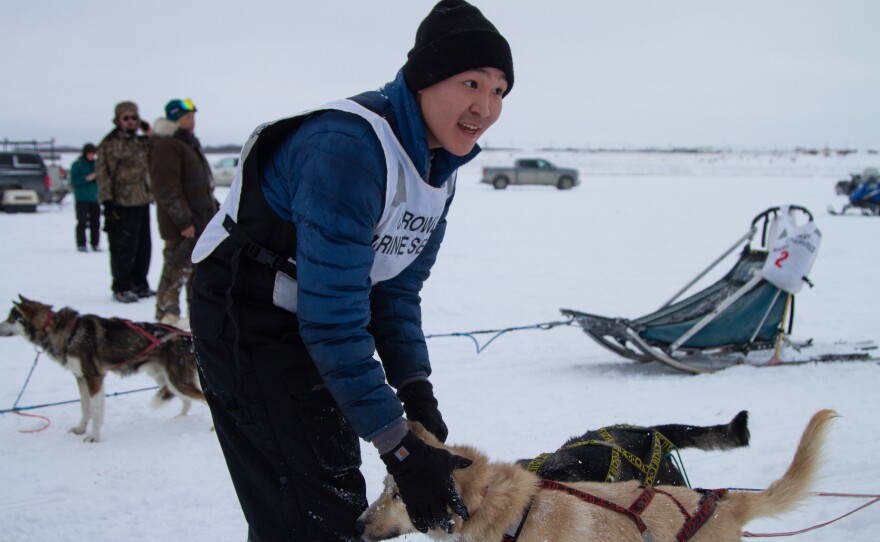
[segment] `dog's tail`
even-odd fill
[[[835,411],[822,409],[813,416],[802,435],[792,462],[783,476],[774,482],[766,489],[759,492],[733,491],[724,500],[730,507],[731,513],[741,526],[756,518],[779,515],[792,509],[809,495],[810,488],[819,469],[823,446],[826,440],[830,422],[839,416]]]
[[[150,404],[154,408],[159,408],[175,396],[168,387],[167,385],[162,385],[153,397]]]
[[[672,442],[678,448],[696,448],[704,450],[724,450],[739,447],[748,446],[750,438],[750,433],[748,429],[748,411],[740,411],[730,423],[711,426],[694,426],[675,424],[657,426],[653,427]]]

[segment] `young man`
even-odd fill
[[[165,106],[166,118],[159,118],[154,122],[152,148],[150,155],[150,172],[151,184],[157,205],[156,213],[160,234],[165,243],[163,252],[164,264],[157,292],[156,309],[156,321],[185,328],[189,325],[185,316],[181,320],[180,299],[181,290],[185,288],[188,307],[192,296],[191,278],[192,268],[191,257],[195,241],[202,233],[217,209],[213,195],[210,166],[201,150],[200,141],[194,136],[196,107],[190,99],[172,99]]]
[[[149,184],[149,170],[148,161],[150,128],[148,123],[142,122],[138,114],[138,107],[134,102],[124,101],[116,104],[114,119],[115,127],[102,141],[98,148],[97,169],[98,199],[104,205],[105,230],[108,236],[113,297],[117,302],[130,303],[156,294],[149,287],[147,279],[151,257],[151,238],[149,214],[149,206],[152,200]],[[138,128],[144,130],[142,137],[137,134]]]
[[[464,519],[468,517],[449,475],[470,462],[429,446],[408,431],[403,414],[445,440],[447,431],[430,383],[431,366],[421,324],[419,292],[435,260],[445,232],[447,211],[454,195],[456,170],[480,152],[475,142],[497,120],[514,80],[509,44],[478,9],[461,0],[444,0],[437,4],[418,28],[415,44],[397,78],[380,90],[331,103],[315,111],[258,127],[246,144],[229,196],[196,245],[192,324],[204,388],[227,464],[249,527],[250,542],[289,540],[333,541],[358,539],[354,523],[367,504],[358,437],[374,443],[397,485],[414,525],[423,532],[432,527],[450,529],[447,506]]]

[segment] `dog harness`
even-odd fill
[[[533,496],[525,510],[525,511],[519,520],[511,524],[506,528],[502,538],[502,542],[516,542],[520,535],[531,508],[534,498]]]
[[[560,491],[576,497],[589,504],[597,505],[628,516],[635,524],[645,542],[654,542],[653,536],[640,516],[648,507],[657,493],[664,495],[673,501],[686,520],[674,539],[678,542],[685,542],[690,540],[693,536],[712,515],[716,509],[718,501],[726,494],[727,490],[723,489],[706,490],[698,489],[703,495],[693,515],[688,512],[685,508],[674,496],[667,492],[654,487],[646,487],[631,505],[627,508],[603,498],[578,490],[572,487],[553,480],[541,479],[538,486],[542,489]],[[521,532],[532,505],[531,501],[520,521],[508,527],[501,542],[516,542]]]
[[[150,332],[130,320],[122,320],[128,327],[134,330],[147,339],[149,343],[146,348],[134,356],[115,365],[115,367],[123,367],[135,363],[163,344],[180,336],[191,337],[191,333],[169,326],[162,324],[154,324],[165,332],[155,334]]]
[[[130,358],[114,364],[115,368],[125,367],[138,361],[163,344],[180,336],[191,337],[192,333],[162,324],[152,324],[160,330],[154,334],[143,327],[129,320],[123,319],[113,319],[121,321],[127,326],[148,340],[148,344],[141,352]],[[62,319],[73,312],[65,308],[58,313],[50,310],[46,320],[40,328],[41,333],[48,335],[50,328],[55,328],[57,314],[62,314]],[[59,359],[67,361],[67,354],[80,322],[80,318],[76,317],[68,334],[68,339],[61,351],[55,353]],[[62,322],[62,327],[68,322]],[[24,320],[18,319],[24,324]]]
[[[614,482],[618,481],[620,465],[622,456],[631,463],[634,467],[645,475],[644,486],[653,487],[663,453],[670,453],[674,448],[674,444],[658,431],[652,430],[652,444],[651,459],[647,464],[639,457],[620,446],[614,439],[609,429],[642,430],[645,429],[627,425],[610,426],[601,428],[597,431],[603,439],[602,441],[593,439],[580,441],[564,446],[557,451],[588,445],[597,445],[609,447],[611,451],[611,459],[608,472],[605,478],[604,482]],[[540,467],[554,453],[543,453],[531,461],[527,467],[530,472],[536,473]]]

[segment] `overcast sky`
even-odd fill
[[[533,148],[553,145],[581,147],[708,146],[752,149],[814,147],[880,149],[880,0],[543,0],[476,0],[476,4],[510,42],[514,56],[515,87],[505,101],[502,117],[480,142],[485,145]],[[0,110],[0,139],[50,139],[76,146],[101,139],[110,128],[114,103],[126,99],[137,101],[143,117],[153,122],[170,98],[191,97],[198,107],[197,133],[204,144],[242,143],[255,125],[382,85],[393,78],[413,43],[416,28],[435,2],[424,0],[205,1],[51,0],[0,0],[0,46],[3,52]]]

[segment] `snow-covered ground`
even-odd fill
[[[747,231],[753,217],[770,206],[795,202],[812,210],[824,239],[811,277],[816,286],[798,295],[794,339],[880,341],[877,319],[880,218],[830,217],[824,208],[846,202],[834,193],[835,182],[880,161],[876,154],[813,156],[779,153],[673,154],[528,152],[581,170],[583,184],[568,192],[545,187],[513,187],[500,192],[478,182],[482,165],[505,165],[524,152],[486,152],[460,172],[458,192],[441,255],[423,294],[424,327],[428,335],[501,328],[561,320],[561,307],[614,316],[638,317],[657,308]],[[880,468],[873,459],[880,444],[880,366],[875,362],[824,363],[772,368],[737,366],[709,375],[691,376],[654,364],[635,364],[603,350],[574,326],[505,333],[479,354],[471,340],[454,337],[430,338],[435,387],[453,441],[475,444],[502,461],[555,450],[567,437],[611,423],[723,423],[743,409],[750,410],[751,447],[727,452],[682,451],[686,471],[695,487],[763,488],[785,471],[806,421],[819,408],[835,408],[842,416],[833,427],[818,492],[880,493]],[[179,540],[195,542],[241,542],[246,530],[205,405],[195,405],[187,418],[176,417],[177,403],[156,411],[147,407],[152,391],[108,398],[102,443],[88,444],[66,431],[79,420],[76,402],[29,411],[51,419],[51,426],[37,434],[20,432],[42,426],[41,420],[8,414],[0,415],[0,540],[17,542]],[[155,311],[152,302],[123,305],[110,301],[108,255],[75,252],[73,207],[69,200],[60,206],[42,206],[37,214],[1,215],[0,299],[9,304],[18,295],[101,315],[149,321]],[[855,499],[813,497],[797,512],[747,525],[749,532],[784,532],[811,526],[842,514],[862,503]],[[20,337],[0,339],[0,409],[12,407],[35,360],[34,347]],[[22,407],[77,399],[73,376],[42,355],[20,402]],[[796,540],[874,542],[880,520],[879,505]],[[365,444],[363,469],[372,499],[380,492],[384,468],[369,444]],[[153,386],[149,377],[108,377],[110,393]],[[161,268],[161,241],[155,231],[150,279],[155,287]]]

